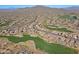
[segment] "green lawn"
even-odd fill
[[[63,32],[72,32],[72,31],[66,28],[60,26],[52,25],[45,25],[46,28],[52,30]]]
[[[9,36],[0,36],[0,37],[4,37],[9,39],[7,40],[14,42],[15,43],[24,42],[29,40],[33,40],[35,42],[36,48],[37,48],[48,53],[53,54],[53,53],[58,54],[72,54],[77,53],[74,49],[67,47],[66,47],[62,45],[52,43],[48,43],[41,38],[37,37],[33,37],[29,35],[24,35],[23,37]]]
[[[63,15],[58,17],[61,19],[65,19],[70,20],[78,20],[77,16],[75,15]]]

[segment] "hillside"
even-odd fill
[[[74,11],[66,10],[68,9],[58,8],[51,8],[43,6],[33,6],[35,7],[27,8],[21,8],[14,10],[0,10],[0,43],[2,46],[0,49],[0,53],[12,53],[12,52],[13,50],[13,54],[14,53],[16,53],[13,49],[14,49],[14,48],[14,46],[16,50],[17,48],[18,53],[24,53],[24,51],[27,53],[60,53],[60,54],[64,52],[67,53],[75,53],[74,49],[77,50],[77,54],[79,51],[79,14],[78,9],[76,13],[74,10],[75,9],[71,9]],[[60,48],[61,47],[58,47],[59,49],[55,52],[53,48],[55,47],[56,50],[57,45],[53,46],[55,45],[53,44],[58,44],[58,46],[63,46],[65,47],[61,49]],[[12,49],[11,48],[13,48],[10,52],[7,52],[7,47],[5,47],[10,41],[10,45],[13,44],[11,45],[13,46],[9,47],[8,51]],[[29,34],[30,36],[28,37],[26,36],[26,38],[22,36]],[[40,45],[40,41],[42,42]],[[3,43],[1,42],[5,42],[5,44]],[[3,51],[4,49],[5,51],[5,52]],[[31,35],[32,37],[30,37]],[[30,39],[32,38],[32,40]],[[43,43],[44,41],[44,45]],[[16,46],[14,45],[18,45]],[[67,51],[66,49],[67,47]],[[38,37],[40,38],[37,38]],[[39,43],[36,43],[37,42]],[[49,48],[46,48],[47,47]],[[21,49],[18,49],[19,48]],[[4,52],[1,52],[2,51]],[[62,52],[59,52],[60,51]]]

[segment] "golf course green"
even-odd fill
[[[35,42],[36,48],[46,52],[50,54],[72,54],[77,53],[76,50],[72,49],[73,48],[66,47],[62,45],[59,44],[49,43],[45,41],[41,38],[37,36],[38,37],[29,36],[31,35],[23,35],[23,37],[9,36],[0,36],[0,37],[4,37],[9,39],[8,40],[15,43],[24,42],[29,40],[33,40]]]
[[[45,27],[48,29],[57,31],[64,32],[72,32],[72,31],[64,27],[53,25],[46,25]]]

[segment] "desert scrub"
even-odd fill
[[[76,50],[72,49],[73,48],[66,47],[62,45],[59,44],[49,43],[45,41],[41,38],[37,36],[38,37],[34,37],[29,35],[23,35],[23,37],[9,36],[0,36],[0,37],[4,37],[9,39],[8,40],[15,43],[24,42],[29,40],[33,40],[36,46],[36,48],[51,54],[72,54],[77,53]]]

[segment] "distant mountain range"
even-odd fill
[[[79,11],[79,6],[75,6],[63,8],[51,8],[47,6],[44,6],[38,5],[36,6],[31,7],[19,8],[10,8],[4,9],[0,9],[0,11],[5,11],[6,9],[6,11],[10,10],[23,9],[30,9],[28,8],[32,9],[30,8],[35,9],[39,9],[37,10],[42,9],[46,9],[44,10],[49,9],[57,9],[62,10],[62,9],[66,10],[70,10],[74,11],[75,10]]]
[[[70,10],[79,10],[79,6],[74,6],[65,8],[63,9]]]
[[[71,10],[79,10],[79,6],[75,6],[63,8],[51,8],[47,6],[42,6],[36,5],[38,6],[29,7],[25,7],[27,8],[31,8],[38,9],[60,9]],[[21,9],[25,9],[25,8],[21,8]]]

